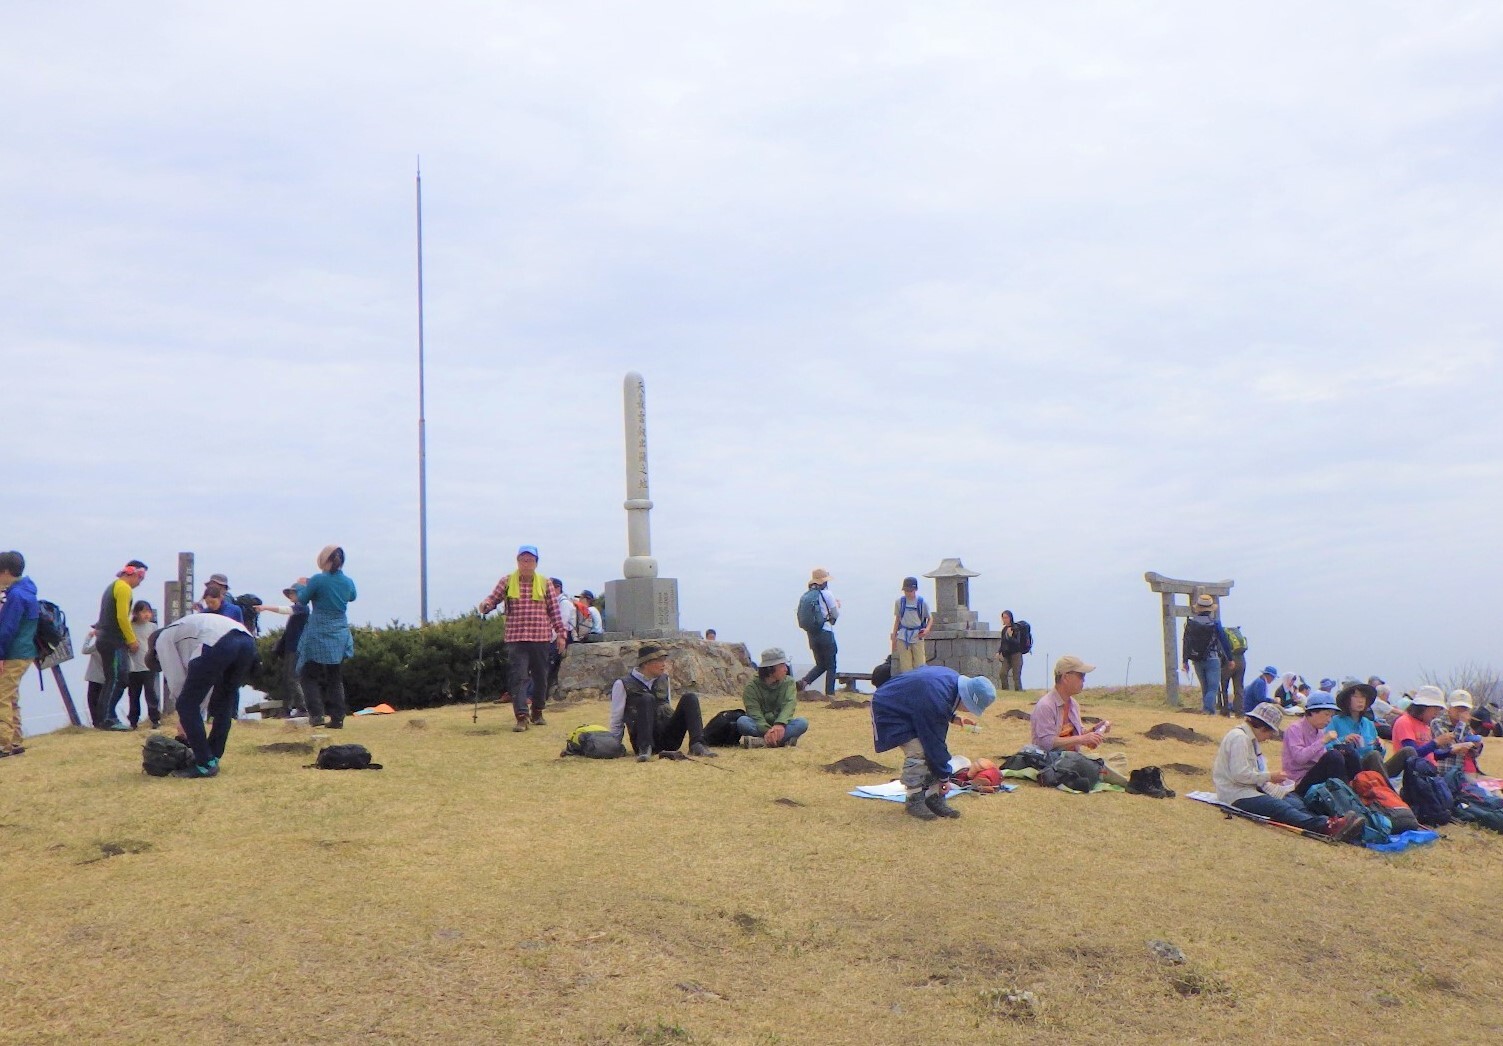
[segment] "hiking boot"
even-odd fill
[[[712,750],[705,744],[701,742],[695,742],[690,745],[689,755],[702,758],[715,758],[719,755]]]
[[[128,731],[132,728],[117,720],[106,722],[105,729],[111,731]]]
[[[907,796],[905,803],[905,811],[908,815],[924,821],[932,821],[938,819],[938,815],[930,807],[921,794]]]
[[[649,761],[652,757],[652,753],[650,749],[646,749],[636,754],[635,761],[640,763]]]
[[[327,720],[324,716],[314,716],[310,718],[309,723],[310,727],[317,728],[321,728],[326,724]]]
[[[529,728],[529,722],[526,717],[518,716],[512,731],[517,733],[526,732]]]
[[[336,730],[345,728],[342,720],[337,721],[331,720],[326,725],[326,729]]]
[[[543,726],[547,725],[545,720],[541,712],[532,714],[530,721],[531,725],[538,726]]]
[[[740,740],[740,746],[744,749],[762,749],[767,747],[765,741],[761,736],[753,735],[745,735]]]
[[[961,816],[960,812],[950,805],[942,792],[935,792],[924,799],[925,806],[935,814],[941,817],[952,818],[957,818]]]
[[[211,761],[211,765],[194,765],[174,771],[171,776],[176,778],[199,779],[217,776],[219,769],[215,762]]]
[[[1367,824],[1366,818],[1361,815],[1352,814],[1329,819],[1324,833],[1340,842],[1360,842],[1360,836]]]
[[[1130,793],[1148,796],[1155,798],[1168,798],[1176,795],[1173,791],[1164,787],[1160,767],[1145,767],[1131,771],[1127,788]]]

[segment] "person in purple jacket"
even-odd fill
[[[1336,731],[1330,729],[1331,721],[1339,709],[1330,692],[1316,691],[1308,699],[1305,716],[1283,731],[1282,766],[1284,772],[1295,783],[1294,794],[1302,799],[1308,790],[1315,785],[1336,778],[1349,783],[1363,767],[1353,750],[1345,745],[1327,749],[1326,745],[1338,739]]]
[[[906,791],[905,812],[921,820],[961,816],[944,799],[951,773],[946,734],[951,722],[961,722],[962,711],[978,719],[997,697],[994,683],[983,677],[968,677],[942,666],[922,666],[892,677],[876,691],[871,703],[875,750],[879,753],[900,747],[905,757],[900,777]]]

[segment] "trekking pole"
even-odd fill
[[[684,758],[688,761],[701,765],[731,773],[736,773],[731,767],[722,766],[718,764],[706,762],[704,760],[691,756],[685,755]]]
[[[483,666],[484,634],[485,617],[482,613],[478,618],[478,636],[476,666],[476,679],[474,691],[474,705],[472,713],[472,724],[478,723],[478,710],[480,698],[481,675]]]
[[[1217,803],[1216,807],[1227,817],[1238,817],[1271,827],[1285,830],[1292,833],[1321,841],[1330,844],[1335,844],[1340,842],[1333,837],[1274,820],[1233,806]]]
[[[1127,658],[1127,664],[1124,676],[1124,692],[1129,688],[1130,670],[1132,657]]]

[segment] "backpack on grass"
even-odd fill
[[[1075,792],[1090,793],[1100,780],[1102,762],[1077,752],[1068,751],[1061,754],[1052,766],[1040,771],[1039,783],[1054,786],[1062,786]]]
[[[194,765],[194,758],[192,750],[188,745],[164,734],[152,734],[146,740],[143,746],[142,768],[144,773],[156,777],[166,777],[178,770]]]
[[[1503,833],[1503,811],[1473,801],[1469,798],[1463,798],[1457,801],[1455,808],[1455,817],[1457,821],[1471,824],[1497,832]]]
[[[317,769],[337,770],[384,769],[382,764],[372,762],[371,754],[365,746],[357,744],[340,744],[329,746],[319,751],[315,765]]]
[[[744,709],[734,708],[717,712],[704,726],[704,736],[705,744],[712,747],[733,747],[739,744],[740,735],[737,726],[737,720],[746,713]]]
[[[566,744],[560,756],[579,756],[596,759],[611,759],[626,755],[625,745],[613,735],[607,727],[596,725],[582,725],[573,729],[566,737]]]
[[[828,619],[827,612],[820,589],[810,587],[800,598],[797,605],[796,617],[799,627],[806,632],[817,632],[822,630]]]
[[[1391,820],[1394,833],[1419,829],[1419,823],[1414,813],[1392,788],[1384,775],[1375,771],[1360,771],[1353,779],[1352,788],[1366,806],[1380,810]]]
[[[1387,842],[1392,834],[1393,823],[1388,815],[1379,807],[1365,805],[1349,785],[1337,777],[1310,787],[1305,794],[1305,802],[1311,809],[1330,817],[1357,815],[1366,818],[1366,825],[1362,834],[1362,842]]]
[[[1436,767],[1425,758],[1411,755],[1403,770],[1401,796],[1422,824],[1429,827],[1439,827],[1450,823],[1454,818],[1455,799]]]

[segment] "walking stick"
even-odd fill
[[[478,723],[478,711],[480,696],[481,675],[483,666],[484,630],[485,617],[482,613],[478,618],[478,636],[476,666],[476,681],[474,691],[474,705],[472,713],[472,724]]]

